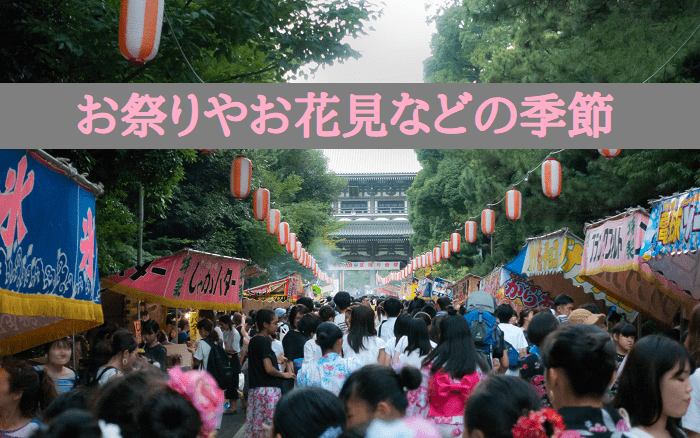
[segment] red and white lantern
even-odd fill
[[[242,199],[248,196],[251,187],[252,165],[251,161],[244,156],[239,156],[231,163],[231,169],[230,184],[231,194],[238,199]]]
[[[141,64],[151,60],[157,55],[160,41],[163,18],[164,0],[122,0],[119,24],[119,48],[122,55],[132,63]]]
[[[278,241],[280,245],[286,245],[288,241],[290,232],[289,231],[289,225],[288,223],[283,221],[279,223],[278,236]]]
[[[505,205],[506,215],[510,220],[515,221],[521,217],[522,203],[522,196],[520,192],[514,188],[506,193],[505,201]]]
[[[442,258],[447,259],[450,257],[450,242],[446,241],[444,241],[443,243],[442,241],[441,248]]]
[[[294,257],[298,262],[301,257],[303,247],[301,242],[295,239],[296,240],[295,244],[295,248],[293,254]]]
[[[450,250],[452,253],[456,253],[460,251],[460,245],[461,241],[460,234],[456,232],[452,233],[450,243]]]
[[[542,164],[542,188],[545,195],[550,198],[555,198],[559,196],[561,192],[562,176],[561,165],[556,159],[549,158]]]
[[[433,258],[435,263],[440,263],[441,259],[441,248],[439,247],[435,247],[433,250]]]
[[[279,228],[280,220],[281,215],[279,209],[270,209],[267,218],[267,232],[273,235],[277,234]]]
[[[406,270],[407,268],[407,273],[408,275],[412,274],[413,270],[413,263],[411,262],[410,261],[407,265]]]
[[[286,246],[287,252],[291,253],[293,254],[296,248],[296,244],[297,242],[295,233],[291,232],[292,233],[289,233],[287,242]]]
[[[488,235],[492,234],[495,230],[495,213],[491,208],[487,208],[482,211],[481,216],[481,229],[484,234]]]
[[[426,254],[426,258],[427,264],[429,267],[433,266],[434,262],[434,257],[432,251],[428,251]]]
[[[621,151],[621,149],[598,149],[599,153],[605,157],[605,158],[610,159],[618,155]]]
[[[253,205],[254,215],[257,220],[262,221],[266,219],[269,213],[270,207],[270,193],[268,189],[262,187],[254,190]]]
[[[427,267],[427,261],[428,261],[425,253],[422,253],[420,257],[420,267],[423,268]]]
[[[476,221],[470,220],[469,220],[465,222],[465,237],[466,241],[470,243],[474,243],[476,241],[477,235],[477,225]]]

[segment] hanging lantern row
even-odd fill
[[[286,248],[287,252],[291,254],[298,263],[308,269],[312,270],[315,276],[328,284],[332,284],[332,279],[318,267],[316,260],[303,246],[297,239],[296,233],[290,231],[289,223],[281,221],[281,214],[278,209],[270,208],[270,193],[268,189],[261,187],[253,192],[253,211],[255,218],[259,221],[266,221],[266,227],[269,234],[277,236],[278,243]],[[243,199],[249,195],[251,187],[252,169],[252,164],[249,159],[241,155],[234,160],[231,165],[231,177],[230,184],[231,194],[238,199]]]

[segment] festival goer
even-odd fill
[[[352,373],[347,379],[340,392],[339,397],[344,403],[347,415],[347,428],[366,427],[373,419],[379,419],[390,422],[404,417],[408,403],[407,397],[404,389],[412,390],[419,387],[421,380],[421,373],[414,367],[404,367],[398,373],[389,367],[378,365],[367,365]]]
[[[17,359],[10,356],[6,356],[0,359],[0,437],[17,438],[29,438],[42,424],[35,418],[40,409],[45,409],[57,395],[53,380],[44,369],[38,371],[26,361]]]
[[[510,322],[516,314],[513,308],[508,304],[501,304],[496,309],[495,315],[499,322],[498,326],[503,333],[505,342],[509,343],[518,353],[518,356],[521,358],[525,356],[527,352],[528,343],[522,330]],[[505,372],[506,375],[518,376],[518,363],[509,363],[510,367]],[[509,357],[509,361],[514,362],[514,360]]]
[[[303,347],[304,354],[303,359],[303,363],[314,362],[320,359],[322,355],[322,351],[316,342],[316,333],[318,326],[322,323],[321,318],[314,314],[308,314],[303,316],[298,325],[299,332],[308,338]]]
[[[636,438],[685,438],[678,421],[685,415],[691,400],[692,386],[689,377],[695,370],[695,360],[685,347],[676,341],[661,335],[651,335],[641,338],[630,352],[624,368],[618,380],[618,390],[613,403],[615,407],[622,408],[621,413],[629,422],[632,428],[626,435]]]
[[[529,383],[537,393],[541,399],[544,407],[551,407],[547,394],[545,383],[545,368],[542,360],[541,349],[547,336],[558,328],[559,324],[556,318],[549,312],[539,312],[531,320],[529,324],[529,334],[532,344],[529,355],[519,361],[519,369],[520,377]]]
[[[565,294],[560,294],[555,298],[554,302],[555,316],[558,320],[560,324],[567,324],[568,320],[568,317],[573,310],[573,299],[569,296]]]
[[[336,314],[334,309],[329,305],[325,305],[320,308],[319,313],[319,318],[320,316],[322,322],[334,322]]]
[[[51,422],[36,430],[31,436],[31,438],[113,438],[114,434],[109,434],[118,426],[112,425],[108,426],[103,420],[101,424],[93,415],[86,411],[86,407],[81,408],[69,407],[57,415]]]
[[[528,384],[521,379],[511,376],[493,376],[477,385],[467,401],[464,416],[465,429],[464,438],[514,438],[513,430],[523,417],[528,418],[531,412],[555,418],[556,413],[546,411],[540,412],[541,404],[539,397]],[[538,435],[539,430],[529,430],[530,435],[521,436],[517,438],[536,437],[548,437],[552,435],[545,433],[545,425],[539,425],[542,429],[542,434]]]
[[[384,340],[387,344],[394,335],[394,325],[398,316],[402,313],[403,307],[400,301],[396,297],[391,297],[383,302],[383,308],[388,318],[380,324],[378,330],[378,336]]]
[[[272,429],[271,438],[335,438],[342,434],[346,419],[345,410],[341,401],[334,395],[328,391],[317,387],[307,387],[295,389],[281,398],[272,418]]]
[[[297,298],[296,305],[301,305],[305,306],[308,310],[309,311],[305,313],[310,313],[314,312],[314,300],[308,297],[302,297],[298,299]]]
[[[297,383],[299,387],[312,386],[317,386],[338,395],[348,375],[361,367],[361,363],[353,358],[341,358],[343,339],[342,330],[333,323],[327,322],[318,325],[316,336],[316,342],[322,351],[322,357],[316,361],[304,364],[298,374]]]
[[[452,303],[449,297],[445,296],[444,296],[437,299],[436,302],[437,305],[439,310],[437,311],[436,316],[445,315],[446,313],[447,315],[448,307],[452,305]]]
[[[111,358],[106,363],[98,368],[96,374],[96,380],[100,386],[104,385],[111,379],[132,370],[137,360],[137,351],[138,345],[135,337],[125,329],[117,329],[109,339],[101,343],[98,347],[104,354],[104,356]]]
[[[612,383],[616,368],[616,356],[614,342],[606,331],[593,325],[578,324],[561,328],[548,336],[541,353],[545,371],[545,383],[549,401],[562,417],[567,430],[575,431],[584,436],[603,438],[618,437],[617,432],[624,432],[628,429],[617,412],[603,408],[603,399],[607,389]]]
[[[148,319],[149,320],[142,324],[141,332],[144,343],[144,347],[145,357],[158,364],[157,366],[163,371],[167,372],[166,365],[167,367],[167,351],[165,347],[158,342],[157,335],[159,331],[159,326],[157,321]]]
[[[474,344],[469,324],[464,317],[458,315],[454,309],[450,307],[447,315],[439,317],[440,341],[424,360],[422,369],[423,379],[428,382],[428,409],[427,416],[433,420],[442,434],[461,435],[464,429],[463,415],[467,399],[474,388],[480,381],[485,379],[489,369],[486,363],[479,357]]]
[[[522,331],[529,346],[532,343],[529,339],[527,330],[530,322],[534,316],[533,309],[529,307],[523,307],[520,312],[518,321],[518,325]]]
[[[418,318],[422,319],[425,323],[430,333],[430,331],[432,327],[433,320],[432,319],[427,313],[423,312],[417,312],[414,316],[414,318]]]
[[[687,413],[682,419],[681,424],[686,434],[690,438],[700,438],[700,366],[691,375],[690,380],[693,390],[691,393],[691,401]],[[700,305],[696,305],[690,316],[687,336],[684,345],[695,360],[696,366],[700,365]]]
[[[422,318],[412,318],[408,317],[408,335],[401,338],[396,345],[392,361],[393,364],[401,364],[413,366],[420,369],[423,361],[427,356],[437,345],[430,340],[428,329]]]
[[[594,314],[587,310],[582,308],[580,308],[575,310],[570,313],[567,319],[569,325],[584,324],[595,325],[605,330],[608,328],[605,324],[605,315],[600,313]]]
[[[69,391],[75,386],[77,376],[75,371],[69,367],[72,351],[73,343],[71,337],[63,337],[48,343],[47,358],[46,364],[35,367],[38,370],[45,370],[53,380],[57,392],[61,393]]]
[[[228,389],[224,392],[230,406],[226,412],[233,414],[237,413],[236,403],[238,399],[238,391],[240,370],[241,366],[239,356],[241,348],[241,337],[239,332],[234,327],[230,315],[223,315],[219,317],[219,324],[222,329],[225,349],[226,353],[229,355],[230,363],[233,373],[233,377],[232,388]]]
[[[412,317],[406,313],[403,313],[398,316],[394,325],[394,332],[393,336],[385,345],[385,352],[389,360],[393,362],[393,358],[396,347],[400,339],[407,336],[409,328],[408,327],[409,322],[412,320]]]
[[[296,305],[291,308],[289,315],[289,319],[290,329],[282,341],[284,353],[284,356],[295,365],[296,373],[299,370],[303,362],[304,356],[304,347],[309,338],[300,332],[298,325],[304,315],[310,312],[305,306]]]
[[[339,327],[343,332],[343,334],[347,334],[348,328],[345,322],[345,312],[347,308],[351,305],[352,299],[349,293],[344,291],[339,291],[334,295],[333,300],[336,306],[338,313],[335,318],[334,321]]]
[[[634,345],[637,333],[635,327],[631,324],[627,322],[620,322],[613,328],[612,333],[613,340],[615,341],[618,365],[622,363],[626,356],[631,350]]]
[[[189,333],[190,335],[190,321],[185,318],[181,318],[178,322],[177,326],[179,331],[177,338],[177,344],[185,344],[190,338]]]
[[[277,318],[273,310],[264,308],[256,312],[256,323],[258,332],[250,341],[248,346],[249,364],[249,386],[248,405],[246,413],[245,438],[269,438],[264,427],[265,421],[273,416],[275,407],[281,396],[280,379],[295,379],[295,374],[291,372],[281,373],[277,367],[277,357],[271,347],[272,342],[271,335],[277,331]],[[285,338],[289,337],[292,331]]]
[[[275,308],[274,310],[276,315],[278,318],[278,330],[279,338],[280,342],[283,341],[284,337],[288,333],[290,328],[288,323],[286,321],[287,311],[283,308]]]
[[[388,365],[390,361],[385,352],[385,343],[377,334],[374,323],[374,313],[370,307],[362,305],[352,308],[351,321],[349,332],[343,339],[343,353],[344,357],[355,358],[363,365],[374,364]]]

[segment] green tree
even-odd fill
[[[198,82],[200,78],[206,82],[283,82],[286,74],[296,75],[302,66],[312,63],[327,65],[353,57],[359,57],[359,53],[342,41],[344,37],[364,34],[368,23],[380,15],[380,9],[366,0],[321,0],[315,1],[253,0],[173,0],[165,3],[165,13],[158,56],[143,66],[130,66],[119,52],[118,37],[120,2],[116,0],[93,1],[89,0],[39,0],[31,2],[0,2],[0,36],[3,40],[0,53],[8,62],[3,63],[0,79],[4,82]]]

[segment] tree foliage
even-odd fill
[[[454,2],[436,14],[437,34],[433,36],[431,57],[425,63],[424,73],[427,82],[486,82],[587,83],[643,82],[649,78],[649,82],[700,82],[700,32],[696,32],[700,23],[700,3],[694,0],[648,0],[640,1],[626,0],[611,2],[604,0],[467,0]],[[662,65],[662,70],[652,77]]]
[[[512,260],[522,249],[527,238],[542,235],[565,227],[582,238],[585,223],[600,220],[631,207],[641,206],[649,209],[649,201],[700,185],[700,152],[693,150],[665,150],[625,150],[615,159],[605,159],[596,150],[566,150],[553,156],[563,165],[563,193],[556,199],[549,199],[542,192],[540,170],[533,171],[525,181],[529,171],[539,165],[551,151],[539,150],[417,150],[417,156],[423,167],[408,193],[409,217],[414,230],[411,242],[417,254],[431,250],[457,230],[462,236],[462,250],[433,269],[433,275],[457,279],[469,272],[483,276],[496,266]],[[506,219],[502,201],[508,189],[519,182],[517,188],[522,194],[522,216],[517,222]],[[480,232],[480,212],[489,205],[495,203],[496,230],[493,236],[493,256],[490,238]],[[473,244],[464,242],[464,221],[474,217],[479,228],[477,241]]]
[[[30,2],[0,2],[1,54],[4,60],[0,81],[7,82],[199,82],[198,75],[204,82],[283,82],[285,74],[296,74],[302,66],[312,62],[322,65],[331,65],[359,55],[349,44],[341,42],[344,37],[365,34],[366,24],[380,16],[381,9],[366,0],[231,0],[168,0],[165,4],[165,13],[158,56],[143,67],[130,65],[119,53],[118,39],[120,0],[37,0]]]

